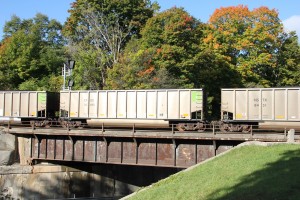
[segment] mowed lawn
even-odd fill
[[[300,144],[277,144],[269,146],[257,146],[253,145],[240,147],[233,150],[224,155],[215,158],[191,170],[181,172],[177,174],[173,175],[166,179],[154,184],[145,190],[140,191],[129,199],[152,199],[184,199],[227,200],[227,199],[244,200],[277,200],[300,199]]]

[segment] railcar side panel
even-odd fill
[[[137,118],[137,110],[136,103],[137,105],[137,100],[136,95],[138,94],[134,91],[128,91],[127,94],[127,118],[132,119]]]
[[[21,107],[20,105],[20,116],[22,117],[29,116],[29,93],[21,93],[20,100],[20,101],[22,105]]]
[[[234,95],[234,91],[232,90],[222,90],[221,97],[221,119],[226,120],[233,120],[233,113],[235,113],[234,108],[235,100]]]
[[[90,97],[88,110],[89,112],[89,117],[92,118],[97,118],[97,116],[98,106],[97,108],[98,102],[97,104],[98,100],[98,96],[97,92],[91,92],[90,91],[89,96]]]
[[[29,116],[33,117],[37,117],[37,103],[38,105],[37,98],[37,93],[35,93],[29,92]]]
[[[273,120],[273,111],[274,107],[273,98],[273,90],[261,90],[262,96],[261,103],[262,111],[262,115],[261,119],[264,120]]]
[[[60,116],[63,117],[71,117],[70,112],[70,105],[71,97],[71,93],[60,93]]]
[[[80,118],[88,118],[88,113],[89,101],[89,97],[87,92],[81,92],[83,93],[79,93],[79,114]]]
[[[179,102],[180,106],[179,117],[181,119],[189,119],[191,118],[190,113],[191,115],[191,96],[190,91],[179,91],[179,99],[180,97]]]
[[[179,105],[180,107],[179,100],[179,92],[177,91],[169,91],[167,92],[168,98],[168,104],[167,102],[168,110],[167,108],[168,117],[166,118],[171,119],[179,119],[180,115],[179,117]]]
[[[146,91],[147,99],[147,106],[146,110],[147,114],[147,119],[156,119],[157,117],[156,112],[157,114],[157,109],[156,111],[157,105],[157,92],[155,91]]]
[[[70,106],[70,114],[69,112],[70,117],[79,117],[79,95],[75,93],[71,93],[70,96],[70,102],[69,100]]]
[[[299,97],[299,90],[288,90],[288,120],[292,120],[291,121],[295,120],[299,120],[299,112],[300,114],[299,105],[300,100]]]
[[[137,110],[137,118],[140,119],[145,119],[146,117],[146,110],[147,100],[146,93],[143,91],[137,91],[137,100],[136,104]]]
[[[248,91],[249,98],[248,111],[249,114],[248,119],[251,120],[260,120],[261,110],[261,95],[259,90],[254,90],[252,91]]]
[[[165,91],[158,91],[157,94],[157,118],[160,119],[164,119],[168,118],[167,113],[167,92]]]
[[[12,106],[12,93],[5,93],[4,96],[4,116],[8,117],[11,116],[12,116],[11,110]]]
[[[12,116],[15,117],[19,117],[20,115],[20,95],[21,97],[20,93],[12,93]]]
[[[5,94],[4,93],[0,93],[0,116],[4,116],[4,105],[5,107],[4,102],[5,102],[4,97],[5,99]]]
[[[107,109],[108,109],[107,105],[108,95],[106,91],[100,91],[98,94],[98,118],[107,118],[107,113],[108,113]]]
[[[130,119],[161,120],[176,121],[196,119],[203,120],[204,116],[203,106],[204,102],[203,89],[175,89],[171,90],[128,90],[84,91],[60,91],[61,97],[61,116],[73,119]]]
[[[299,104],[300,96],[300,88],[240,88],[236,89],[222,89],[221,100],[222,98],[221,107],[221,114],[222,120],[237,121],[280,121],[300,121],[300,109]]]
[[[286,110],[287,105],[286,102],[286,90],[276,89],[274,91],[274,108],[275,106],[274,112],[275,114],[274,119],[277,120],[287,120],[286,113],[287,115]]]
[[[247,95],[247,91],[242,91],[238,90],[236,91],[235,92],[235,99],[236,105],[234,119],[239,120],[248,120],[247,109],[247,100],[248,102]]]
[[[117,118],[124,118],[128,117],[126,115],[126,111],[127,101],[126,92],[124,91],[119,91],[115,94],[117,94]]]

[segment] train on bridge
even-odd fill
[[[165,128],[174,127],[180,131],[196,131],[203,132],[209,123],[205,118],[207,109],[206,102],[206,96],[203,89],[159,89],[157,90],[84,90],[76,91],[72,90],[60,91],[59,93],[43,91],[0,91],[0,123],[5,124],[10,123],[29,124],[36,127],[49,127],[56,123],[62,127],[97,127],[101,126],[112,127],[122,127]],[[221,89],[221,111],[219,124],[222,131],[227,132],[248,132],[252,126],[271,123],[288,124],[293,128],[299,126],[300,118],[300,108],[299,104],[300,96],[300,88],[228,88],[226,89]]]

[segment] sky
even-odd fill
[[[266,6],[271,9],[276,9],[279,13],[279,17],[282,21],[285,27],[285,29],[290,31],[295,30],[300,37],[300,0],[209,0],[160,0],[156,0],[161,7],[161,11],[174,7],[182,7],[194,17],[198,19],[202,22],[207,22],[209,18],[217,8],[224,7],[241,5],[246,5],[250,10],[262,6]],[[71,5],[75,0],[0,0],[0,40],[2,39],[3,33],[3,28],[6,22],[10,20],[14,14],[22,19],[29,19],[34,17],[37,13],[41,13],[49,17],[49,19],[55,19],[63,24],[69,15],[68,11]]]

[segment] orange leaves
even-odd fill
[[[282,26],[278,17],[278,12],[272,8],[272,10],[265,7],[261,7],[250,11],[247,6],[240,5],[236,6],[232,6],[224,8],[222,7],[214,12],[209,21],[211,28],[215,31],[214,35],[218,35],[218,37],[222,39],[222,42],[226,42],[223,39],[226,38],[227,42],[234,44],[238,44],[241,46],[246,46],[245,40],[248,40],[247,43],[251,44],[251,41],[257,41],[274,40],[278,37],[278,33],[282,31]],[[206,41],[212,41],[211,36],[208,36]]]
[[[262,6],[261,7],[254,9],[253,9],[252,13],[257,16],[267,16],[278,17],[278,11],[275,9],[271,9],[271,11],[268,7]]]
[[[217,9],[213,14],[209,20],[209,28],[206,32],[206,37],[203,41],[206,47],[209,47],[216,52],[220,53],[232,59],[229,62],[233,65],[243,78],[243,83],[250,82],[270,81],[271,77],[275,76],[272,68],[277,65],[277,55],[281,45],[281,36],[283,33],[283,27],[276,10],[265,7],[261,7],[250,11],[247,6],[240,5],[238,6],[233,6]]]
[[[159,82],[160,80],[161,79],[157,77],[153,77],[152,81],[153,80],[155,82]]]
[[[214,37],[213,38],[213,34],[209,33],[207,37],[205,39],[204,37],[204,41],[203,39],[204,43],[208,43],[213,41]]]
[[[184,22],[187,23],[194,21],[193,20],[193,18],[192,17],[185,14],[183,17],[184,18]]]
[[[211,23],[212,24],[220,22],[227,22],[227,19],[229,19],[233,21],[238,21],[242,20],[250,15],[250,12],[247,6],[241,5],[237,5],[239,6],[221,7],[220,9],[216,9],[211,17],[210,16],[209,23]]]
[[[158,48],[156,51],[158,55],[159,54],[162,52],[162,48]]]
[[[220,46],[220,44],[216,43],[214,45],[214,49],[218,49]]]
[[[11,38],[9,37],[7,38],[5,38],[2,42],[1,44],[0,42],[0,55],[4,53],[5,53],[6,50],[8,45],[11,41]]]
[[[141,77],[146,76],[151,74],[155,69],[153,65],[150,65],[152,66],[148,66],[150,67],[142,71],[138,72],[138,76]]]

